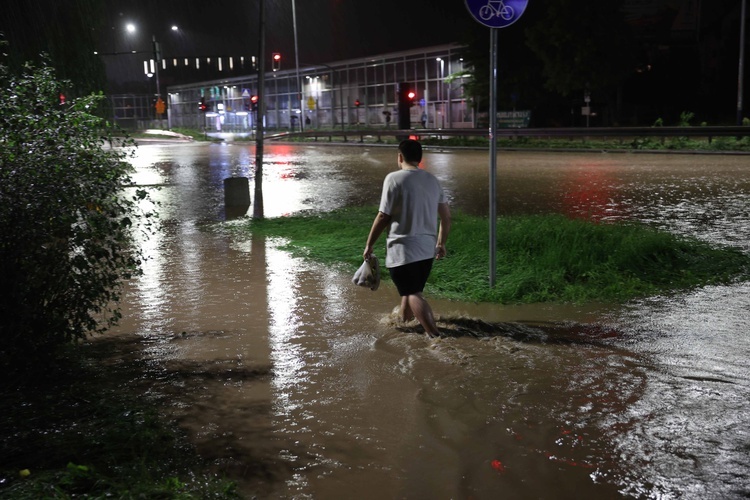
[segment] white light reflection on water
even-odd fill
[[[143,332],[167,335],[189,329],[187,338],[170,342],[199,366],[214,358],[237,370],[235,359],[273,361],[270,395],[274,443],[285,449],[274,455],[294,468],[287,495],[333,497],[342,491],[394,497],[452,490],[455,498],[495,491],[548,495],[597,490],[580,464],[604,463],[595,481],[618,486],[636,496],[688,497],[694,492],[732,496],[748,476],[746,416],[750,412],[745,365],[747,357],[747,286],[723,287],[633,305],[628,312],[606,314],[560,305],[513,307],[432,302],[437,314],[464,309],[485,321],[566,321],[611,324],[626,337],[596,346],[519,342],[501,337],[490,341],[447,339],[433,346],[380,321],[397,301],[392,289],[354,291],[339,271],[311,266],[272,245],[225,241],[202,226],[222,219],[222,181],[227,175],[252,175],[252,148],[245,145],[207,145],[176,148],[142,148],[137,163],[143,183],[168,185],[160,194],[165,228],[145,249],[159,258],[140,284],[151,293],[138,296]],[[558,212],[592,218],[644,222],[712,241],[748,244],[748,187],[746,159],[582,154],[503,153],[498,180],[501,214]],[[267,216],[274,217],[310,209],[324,210],[378,202],[382,177],[396,167],[393,149],[269,145],[264,181]],[[486,152],[426,152],[425,164],[440,178],[456,206],[469,213],[483,214],[487,206]],[[265,446],[249,430],[236,405],[251,386],[232,382],[211,393],[202,386],[184,399],[210,398],[210,404],[184,407],[206,428],[206,446],[218,439],[211,429],[226,428],[225,448]],[[498,458],[508,465],[508,474],[499,476],[488,461]],[[524,442],[508,430],[525,430]],[[580,445],[573,435],[587,437]]]
[[[295,261],[288,252],[280,251],[268,243],[266,250],[268,308],[270,316],[269,337],[273,367],[273,384],[276,393],[275,410],[277,414],[286,415],[297,408],[291,395],[298,384],[306,382],[304,354],[300,345],[296,344],[295,340],[301,328],[301,319],[298,314],[299,309],[297,287],[299,276],[295,269]]]
[[[657,498],[740,498],[748,495],[748,451],[750,447],[748,420],[750,413],[750,370],[747,365],[750,352],[746,336],[750,329],[750,283],[706,287],[678,297],[656,297],[631,304],[609,320],[612,325],[629,333],[631,347],[637,352],[647,354],[656,366],[649,376],[649,382],[643,395],[634,401],[620,414],[610,416],[609,426],[629,429],[611,436],[624,459],[639,466],[639,476],[624,478],[623,491],[630,495]]]
[[[145,148],[141,147],[136,150],[136,154],[128,160],[135,170],[131,176],[133,183],[139,186],[152,186],[159,185],[165,182],[165,177],[161,171],[155,167],[163,156],[162,150],[155,148]]]

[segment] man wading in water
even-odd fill
[[[433,259],[440,259],[446,255],[445,244],[450,230],[451,214],[441,186],[435,176],[419,168],[422,157],[422,148],[419,142],[409,139],[401,142],[398,147],[398,171],[392,172],[385,177],[378,214],[375,218],[369,234],[363,255],[366,260],[372,255],[374,245],[383,231],[388,228],[387,236],[386,265],[401,297],[399,316],[403,322],[416,318],[431,338],[439,335],[431,307],[423,297],[422,292],[432,267]],[[438,215],[440,220],[438,229]]]

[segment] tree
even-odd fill
[[[497,96],[499,109],[510,109],[515,106],[525,110],[538,104],[546,92],[539,83],[540,63],[536,57],[525,45],[523,35],[523,24],[527,19],[527,13],[516,25],[498,31],[498,83]],[[471,101],[477,111],[486,112],[489,106],[490,84],[490,28],[479,27],[463,34],[465,47],[461,54],[465,66],[470,68],[470,77],[464,84],[464,93]]]
[[[107,123],[92,113],[103,98],[100,94],[68,100],[61,105],[60,92],[68,83],[57,79],[50,65],[33,66],[29,64],[18,76],[0,64],[0,87],[3,97],[0,116],[0,276],[4,289],[0,297],[0,365],[51,352],[58,346],[85,337],[88,333],[105,331],[120,318],[117,302],[122,281],[138,272],[141,255],[133,246],[134,226],[142,217],[147,227],[152,214],[138,208],[149,197],[145,191],[131,187],[130,172],[132,167],[125,161],[128,149],[114,146],[128,146],[127,141],[117,144]]]
[[[566,96],[572,92],[584,89],[587,85],[594,90],[608,89],[620,84],[623,78],[635,70],[634,44],[629,29],[620,11],[621,1],[603,2],[599,0],[556,0],[546,3],[546,16],[527,31],[527,43],[544,64],[545,85],[550,89]]]
[[[42,54],[49,54],[48,61],[61,79],[71,82],[67,86],[65,95],[78,96],[105,90],[106,82],[105,68],[100,56],[95,55],[95,36],[102,28],[104,2],[97,0],[4,0],[0,12],[0,34],[9,44],[4,47],[8,52],[5,64],[13,71],[20,71],[26,62],[31,61],[40,64]]]
[[[620,10],[622,1],[580,0],[553,0],[545,3],[545,15],[526,31],[527,43],[543,64],[545,87],[563,96],[588,90],[605,94],[605,98],[612,100],[626,78],[636,70],[636,45]]]

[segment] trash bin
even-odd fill
[[[225,203],[225,207],[250,207],[249,179],[245,177],[232,177],[224,179]]]

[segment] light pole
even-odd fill
[[[153,53],[155,64],[156,93],[157,97],[157,101],[160,100],[160,88],[159,71],[159,67],[161,59],[161,55],[160,46],[156,39],[156,35],[152,35],[152,41]]]
[[[742,125],[743,117],[742,118],[744,105],[743,102],[744,72],[745,44],[746,7],[746,0],[742,0],[741,6],[740,33],[740,47],[739,60],[738,83],[737,115],[737,126]]]
[[[159,66],[162,60],[161,45],[156,39],[156,35],[152,35],[152,48],[155,64],[156,91],[157,97],[157,101],[161,99],[160,89],[159,72]],[[180,31],[177,25],[172,25],[170,29],[174,32]]]
[[[302,102],[303,94],[301,84],[300,76],[299,63],[299,54],[297,36],[296,8],[296,4],[295,0],[292,0],[293,25],[294,35],[295,52],[296,72],[296,79],[299,103],[300,103],[300,111],[304,110],[303,109],[303,100]],[[304,127],[302,118],[300,115],[300,131],[304,131]]]
[[[153,64],[150,73],[148,67],[144,68],[147,75],[150,77],[152,73],[155,78],[156,88],[156,97],[154,107],[157,120],[161,120],[160,116],[166,111],[166,105],[161,96],[161,91],[159,71],[159,67],[162,62],[161,44],[158,42],[155,33],[152,36],[152,48]],[[129,23],[126,28],[129,33],[135,33],[136,31],[135,24]],[[174,32],[180,31],[176,25],[172,25],[170,29]]]

